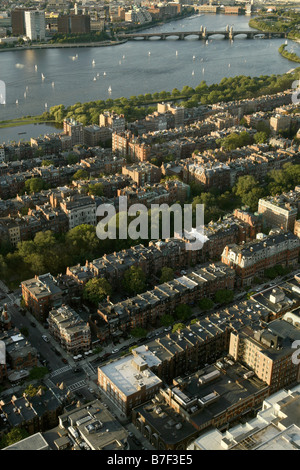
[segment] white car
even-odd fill
[[[112,352],[114,354],[119,352],[119,349],[113,349]]]
[[[43,335],[42,338],[44,341],[48,343],[49,342],[49,338],[45,335]]]

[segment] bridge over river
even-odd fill
[[[183,40],[187,37],[192,36],[196,36],[200,40],[206,40],[210,37],[219,36],[223,36],[224,39],[234,40],[234,38],[239,37],[249,39],[262,39],[285,38],[287,37],[287,33],[283,32],[267,32],[261,31],[245,30],[241,31],[235,30],[231,27],[227,26],[225,31],[208,31],[206,27],[201,26],[200,30],[196,31],[165,32],[159,33],[160,32],[146,33],[141,32],[139,33],[126,33],[118,35],[118,39],[137,40],[145,40],[154,39],[165,40],[168,38],[177,38],[177,40]]]

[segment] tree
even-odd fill
[[[161,326],[167,327],[171,326],[174,322],[174,317],[172,315],[166,314],[161,317],[160,322]]]
[[[192,308],[185,304],[181,304],[175,308],[175,318],[182,321],[187,321],[190,317],[192,314]]]
[[[68,257],[71,263],[84,263],[87,259],[91,259],[95,257],[100,249],[100,241],[96,233],[95,227],[87,224],[82,224],[72,229],[66,234],[65,241],[65,248],[68,253]]]
[[[43,182],[42,178],[31,178],[25,182],[25,191],[29,193],[37,193],[41,191],[44,187],[44,180]]]
[[[161,271],[160,282],[161,284],[167,282],[168,282],[174,279],[174,270],[171,268],[167,267],[163,267]]]
[[[212,309],[214,305],[214,303],[211,299],[207,298],[202,298],[198,303],[199,308],[204,311],[206,311]]]
[[[106,279],[102,278],[93,278],[88,281],[85,286],[83,292],[83,298],[96,305],[100,302],[106,297],[112,295],[112,288]]]
[[[8,434],[4,435],[0,442],[0,448],[2,449],[9,446],[14,444],[24,439],[29,436],[28,432],[24,429],[20,428],[13,428]]]
[[[77,163],[78,163],[79,159],[77,155],[70,153],[69,154],[67,157],[67,161],[68,165],[73,165]]]
[[[131,331],[131,335],[136,338],[141,338],[146,336],[148,331],[143,328],[137,327],[132,330]]]
[[[256,210],[257,205],[258,201],[263,195],[263,189],[259,187],[258,181],[251,175],[246,175],[238,178],[237,182],[233,189],[234,194],[240,197],[243,204],[249,205],[252,209]]]
[[[37,395],[39,389],[35,387],[31,384],[30,383],[24,391],[24,394],[27,396],[31,397],[31,398]]]
[[[129,293],[134,294],[142,293],[146,288],[146,277],[143,271],[140,267],[131,266],[124,274],[123,282],[123,286],[125,290]]]
[[[260,199],[264,196],[264,192],[263,188],[257,187],[252,189],[249,193],[244,195],[242,202],[249,207],[252,212],[254,212],[257,210],[258,206],[259,199]]]
[[[234,292],[230,290],[226,289],[219,289],[215,294],[214,299],[216,303],[221,304],[227,304],[233,301],[234,297]]]
[[[267,133],[262,131],[261,132],[257,132],[254,137],[255,144],[256,143],[266,143],[268,141],[268,137],[269,137]]]
[[[185,325],[182,323],[178,323],[174,325],[172,329],[172,333],[174,333],[179,330],[179,331],[185,328]]]
[[[99,197],[103,196],[103,184],[101,183],[96,183],[94,184],[90,184],[88,187],[88,191],[90,195],[92,195],[99,196]]]
[[[41,379],[46,375],[49,373],[47,367],[35,367],[30,370],[29,377],[30,380],[37,380]]]
[[[87,180],[89,177],[88,171],[80,169],[82,170],[79,170],[74,174],[73,179],[74,181],[81,180]]]
[[[49,166],[54,165],[54,162],[51,160],[43,160],[42,162],[42,166],[45,167]]]

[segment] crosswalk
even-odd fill
[[[86,386],[86,381],[84,380],[82,380],[80,381],[69,386],[68,385],[68,390],[71,391],[75,391]]]
[[[56,376],[60,375],[72,369],[73,368],[69,365],[64,367],[63,367],[54,371],[50,374],[51,379],[52,378]]]
[[[88,375],[92,374],[94,374],[92,375],[97,374],[97,370],[93,367],[93,365],[88,362],[84,364],[82,364],[82,368]]]

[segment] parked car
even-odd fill
[[[32,327],[36,327],[36,324],[34,322],[30,322],[30,324]]]
[[[68,363],[67,359],[63,358],[62,357],[62,362],[66,364],[68,364]]]
[[[42,339],[46,342],[49,343],[49,339],[46,335],[42,335]]]

